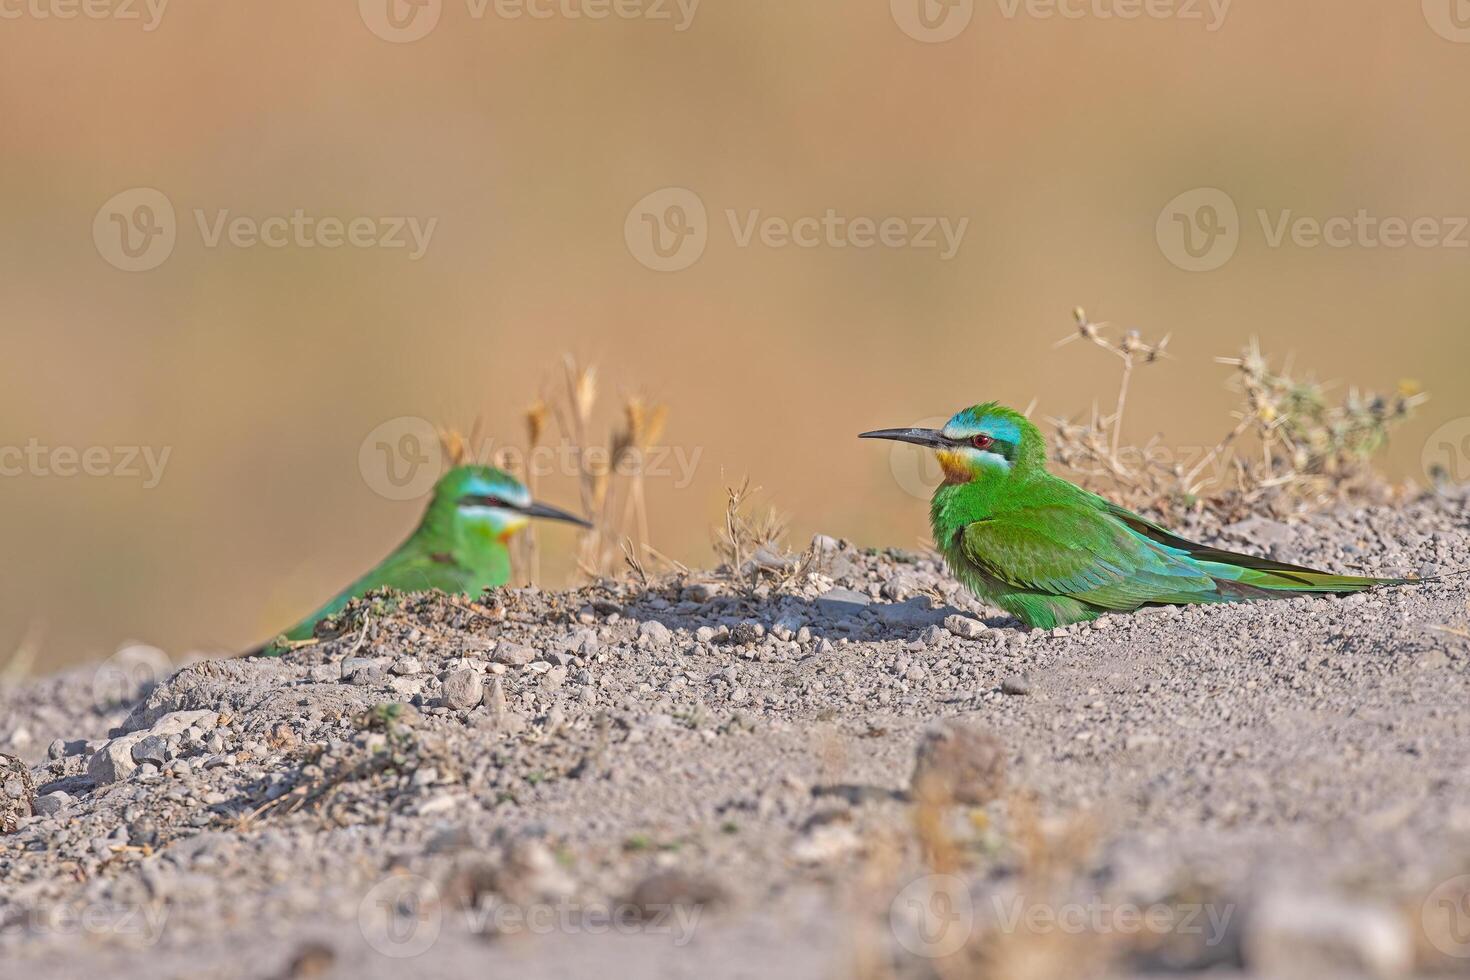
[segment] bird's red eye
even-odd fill
[[[979,450],[987,450],[993,445],[994,441],[993,437],[985,434],[980,434],[972,437],[970,441],[973,447]]]

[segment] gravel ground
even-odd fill
[[[348,609],[338,635],[277,660],[197,660],[149,682],[159,654],[137,647],[108,664],[0,689],[0,840],[0,971],[9,976],[225,977],[579,975],[1061,977],[1207,971],[1216,976],[1470,975],[1470,646],[1464,576],[1350,597],[1151,611],[1053,631],[1030,631],[975,604],[929,555],[869,552],[819,537],[810,569],[772,567],[758,589],[716,572],[560,593],[506,589],[475,603],[436,596],[374,597]],[[1331,568],[1423,576],[1470,565],[1470,505],[1431,498],[1411,505],[1186,530],[1203,539]]]

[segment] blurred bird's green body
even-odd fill
[[[1047,472],[1045,442],[1039,430],[1021,414],[991,402],[960,411],[941,430],[897,429],[863,433],[861,437],[889,439],[922,445],[935,451],[945,475],[931,502],[931,524],[936,543],[953,573],[979,597],[1034,627],[1051,628],[1151,605],[1219,603],[1281,598],[1314,593],[1346,594],[1405,580],[1336,575],[1258,557],[1219,550],[1178,537],[1165,528]]]
[[[341,611],[350,601],[376,589],[389,588],[404,592],[434,590],[474,597],[487,588],[505,584],[511,578],[510,538],[536,516],[590,526],[585,521],[555,508],[533,502],[525,486],[503,471],[485,466],[458,466],[446,473],[435,486],[430,502],[416,530],[387,558],[280,637],[288,643],[273,642],[258,652],[273,656],[283,653],[291,643],[310,639],[318,622]]]

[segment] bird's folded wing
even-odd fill
[[[467,574],[449,554],[428,554],[415,551],[403,551],[392,556],[366,577],[371,587],[388,587],[404,592],[416,592],[438,589],[448,593],[462,592],[468,579]]]
[[[1072,597],[1105,609],[1130,609],[1150,601],[1175,601],[1215,589],[1213,581],[1199,569],[1163,551],[1110,516],[1091,509],[1056,506],[1020,510],[967,525],[962,536],[965,556],[989,575],[1017,589]]]

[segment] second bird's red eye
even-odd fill
[[[972,437],[970,441],[973,447],[979,450],[987,450],[993,445],[994,439],[990,435],[981,434]]]

